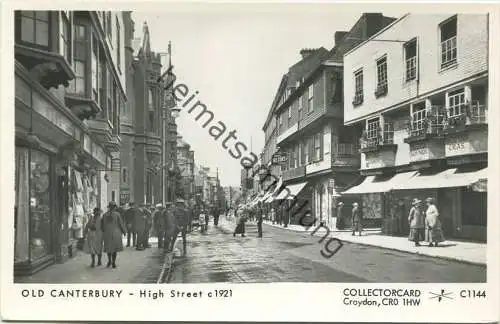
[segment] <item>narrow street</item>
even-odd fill
[[[186,258],[175,258],[174,268],[169,279],[170,283],[196,283],[219,282],[244,283],[275,282],[401,282],[484,282],[486,278],[486,267],[451,261],[354,244],[347,243],[330,259],[324,258],[320,253],[321,246],[318,242],[319,238],[304,234],[264,225],[264,238],[257,238],[257,226],[248,222],[246,229],[246,237],[232,237],[231,224],[222,219],[220,225],[215,228],[211,222],[207,234],[200,234],[196,229],[188,238],[188,254]]]

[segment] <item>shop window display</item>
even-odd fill
[[[16,193],[15,198],[15,255],[14,253],[15,262],[24,262],[29,260],[29,192],[29,153],[28,149],[18,148],[16,146],[16,156],[15,189]]]

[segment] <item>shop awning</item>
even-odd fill
[[[390,176],[384,175],[371,176],[367,176],[362,183],[345,191],[340,194],[344,195],[359,194],[388,192],[389,191],[399,187],[403,183],[407,182],[411,178],[415,176],[416,172],[412,171],[413,172],[408,172],[398,173],[394,175]]]
[[[288,199],[293,200],[303,189],[307,184],[307,181],[302,183],[290,185],[287,186],[278,193],[274,199],[275,200],[279,200]]]
[[[281,177],[280,177],[278,181],[278,182],[273,190],[269,191],[266,198],[263,199],[263,202],[266,203],[271,203],[273,200],[274,196],[278,193],[281,188],[283,184],[283,181]]]
[[[461,187],[470,186],[481,181],[482,182],[487,181],[487,168],[477,169],[452,168],[436,173],[424,173],[426,172],[419,173],[408,181],[400,185],[396,190],[426,189],[435,188],[440,188]]]

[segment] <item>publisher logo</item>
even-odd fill
[[[438,300],[436,301],[440,302],[445,299],[453,299],[452,295],[454,294],[451,292],[447,292],[443,289],[441,289],[439,293],[431,292],[430,293],[431,296],[430,299]]]

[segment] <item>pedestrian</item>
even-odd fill
[[[258,237],[261,238],[262,238],[262,231],[263,215],[263,211],[260,207],[258,208],[257,221]]]
[[[144,237],[145,242],[144,243],[144,248],[150,248],[151,244],[149,243],[149,239],[151,235],[151,231],[153,222],[153,213],[157,207],[162,205],[158,203],[155,207],[147,208],[145,208],[145,221],[146,221]]]
[[[356,202],[355,202],[351,205],[353,206],[352,213],[352,235],[354,236],[356,231],[358,231],[360,237],[362,234],[362,218],[358,203]]]
[[[164,213],[165,223],[165,241],[163,245],[164,250],[170,253],[173,249],[175,241],[174,239],[174,235],[176,235],[177,229],[176,230],[177,224],[174,215],[174,211],[173,209],[172,202],[168,202],[167,201],[166,206]]]
[[[137,211],[137,209],[134,203],[135,202],[129,202],[128,205],[128,209],[126,209],[124,218],[126,223],[127,231],[127,242],[126,247],[130,247],[132,242],[132,247],[137,247],[137,233],[135,229],[134,222],[135,224],[135,214]]]
[[[185,201],[182,199],[177,199],[176,204],[174,211],[174,215],[176,224],[176,231],[174,234],[172,245],[172,250],[176,240],[179,233],[181,233],[182,238],[183,242],[183,250],[182,255],[185,257],[187,254],[187,240],[186,236],[187,232],[187,225],[188,219],[185,206]]]
[[[409,240],[414,242],[416,246],[420,246],[420,243],[423,239],[424,219],[421,207],[421,202],[418,198],[414,198],[412,202],[412,206],[410,210],[408,218],[408,222],[410,227]]]
[[[205,227],[206,231],[208,229],[209,217],[209,208],[204,208],[205,223]]]
[[[101,224],[103,231],[104,250],[107,254],[108,260],[107,267],[117,268],[116,261],[118,252],[123,251],[123,246],[122,235],[125,235],[127,233],[125,225],[119,213],[116,211],[117,207],[115,202],[111,201],[108,205],[108,211],[104,215],[101,220]]]
[[[246,216],[247,212],[246,209],[244,209],[240,211],[240,215],[241,216],[237,217],[237,225],[233,233],[233,237],[237,236],[235,235],[237,234],[241,234],[242,237],[245,237],[245,225],[247,214]]]
[[[426,212],[425,222],[426,234],[426,241],[429,242],[429,247],[433,247],[433,246],[437,247],[439,243],[444,241],[444,236],[442,230],[441,223],[439,219],[439,213],[434,201],[434,199],[429,197],[426,200],[427,207]]]
[[[213,210],[214,224],[214,226],[218,226],[219,219],[220,215],[220,210],[218,206],[215,206]]]
[[[165,231],[165,208],[160,204],[158,205],[153,215],[153,227],[158,240],[158,248],[162,248],[164,243]]]
[[[344,229],[345,227],[345,223],[342,213],[344,203],[343,202],[339,202],[337,206],[336,219],[336,228],[340,230]]]
[[[103,234],[101,224],[101,215],[102,211],[97,207],[93,209],[93,213],[91,217],[88,221],[85,228],[84,233],[86,238],[84,246],[84,251],[91,255],[91,268],[95,268],[95,260],[96,254],[98,259],[97,262],[97,266],[102,266],[103,239]]]
[[[141,251],[145,249],[145,244],[146,240],[145,236],[146,230],[146,216],[145,209],[146,208],[142,207],[141,208],[137,208],[135,213],[134,216],[134,228],[136,232],[137,236],[137,241],[136,250]]]

